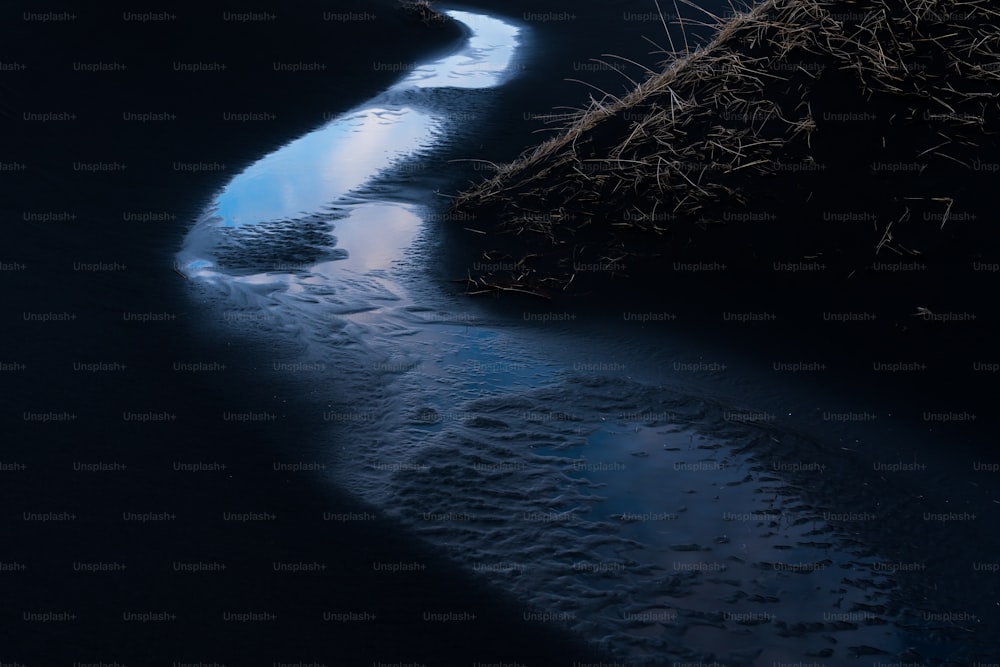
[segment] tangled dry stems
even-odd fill
[[[767,0],[726,20],[709,15],[717,34],[705,46],[672,55],[622,98],[606,95],[570,116],[559,133],[511,163],[498,166],[495,175],[455,198],[455,210],[486,210],[499,219],[498,232],[525,237],[529,249],[549,244],[566,258],[576,252],[575,239],[585,234],[592,240],[598,225],[605,255],[636,253],[635,238],[651,239],[668,231],[662,213],[704,223],[718,222],[718,213],[747,203],[746,178],[774,173],[782,159],[812,160],[812,137],[818,126],[812,102],[823,84],[824,70],[850,74],[860,99],[888,101],[899,116],[895,123],[933,122],[934,144],[913,147],[913,158],[947,160],[968,167],[960,149],[974,148],[996,112],[1000,78],[1000,12],[987,0]],[[542,294],[550,287],[565,289],[575,276],[564,260],[561,270],[527,268],[518,275],[469,277],[472,291],[510,288]],[[892,221],[882,228],[874,251],[917,252],[893,243]]]

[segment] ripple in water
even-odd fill
[[[222,279],[254,272],[279,273],[290,267],[307,271],[312,263],[323,263],[321,274],[330,271],[329,261],[357,257],[356,262],[343,262],[342,268],[363,271],[387,268],[411,244],[420,226],[419,211],[405,205],[366,201],[358,190],[385,172],[432,149],[463,113],[463,108],[447,109],[433,93],[435,89],[477,89],[497,86],[507,78],[521,28],[493,18],[462,11],[447,12],[472,30],[466,46],[458,53],[415,68],[398,83],[363,107],[349,112],[257,161],[238,175],[219,192],[187,236],[178,258],[178,268],[190,277]],[[283,264],[272,258],[278,255],[292,256]],[[302,241],[299,231],[313,234],[309,241]],[[323,252],[323,246],[340,248],[338,253]],[[330,276],[343,281],[346,276]]]

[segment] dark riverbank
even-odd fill
[[[895,45],[884,74],[862,63],[863,77],[837,59],[850,60],[858,24],[882,32],[891,21],[922,46],[920,35],[948,32],[951,40],[989,28],[987,11],[976,3],[942,3],[915,25],[900,2],[866,14],[826,2],[787,4],[732,31],[726,39],[630,97],[596,82],[624,102],[604,100],[613,113],[580,120],[558,141],[504,167],[494,179],[491,167],[459,201],[454,216],[480,222],[468,241],[479,257],[468,269],[470,292],[486,294],[500,290],[540,294],[552,301],[540,307],[598,318],[630,311],[663,313],[707,337],[758,354],[763,364],[803,361],[820,381],[872,397],[920,421],[923,410],[974,414],[982,427],[992,419],[987,388],[993,385],[997,321],[990,302],[1000,264],[991,192],[999,146],[989,128],[996,113],[996,84],[987,52],[977,53],[953,77],[956,43],[927,41],[928,48]],[[798,42],[781,28],[798,21],[830,43]],[[503,162],[511,152],[498,145],[493,162]],[[933,100],[936,88],[948,89],[953,98]],[[757,31],[769,36],[765,47],[754,40]],[[534,101],[523,98],[512,104],[527,108]]]

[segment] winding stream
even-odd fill
[[[259,160],[226,185],[191,229],[177,258],[179,267],[240,335],[281,337],[297,345],[296,365],[275,366],[274,373],[292,372],[303,394],[323,405],[316,427],[329,446],[317,454],[328,467],[328,480],[400,519],[468,568],[524,600],[526,618],[568,626],[636,665],[719,659],[732,666],[795,663],[877,665],[906,659],[908,646],[945,654],[960,649],[950,633],[925,632],[934,626],[902,591],[909,556],[872,547],[866,523],[896,517],[910,540],[927,541],[928,526],[901,520],[919,511],[903,494],[870,495],[874,478],[786,422],[753,415],[803,413],[817,398],[790,388],[763,396],[754,388],[759,378],[730,373],[725,387],[708,372],[688,372],[701,358],[690,340],[629,322],[560,324],[557,314],[527,310],[519,321],[502,316],[482,303],[443,293],[423,277],[433,252],[431,230],[444,219],[444,202],[412,184],[423,159],[460,141],[478,93],[508,82],[526,28],[489,16],[450,10],[471,36],[457,54],[415,68],[383,94]],[[858,431],[830,436],[855,439],[866,437]]]

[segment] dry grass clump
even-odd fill
[[[675,54],[625,96],[594,99],[556,135],[455,199],[454,209],[497,217],[497,232],[518,238],[497,241],[503,248],[486,254],[486,258],[515,257],[523,272],[469,277],[473,291],[504,288],[541,293],[571,285],[579,262],[627,262],[647,255],[675,255],[703,229],[723,221],[724,214],[767,203],[766,177],[779,177],[784,208],[807,204],[820,171],[825,182],[866,177],[858,168],[877,158],[970,168],[997,116],[1000,87],[1000,13],[989,0],[767,0],[724,21],[712,16],[718,32],[710,42],[690,52]],[[864,252],[920,253],[898,239],[916,199],[945,210],[943,228],[955,199],[945,193],[921,194],[909,173],[907,184],[885,194]],[[832,109],[879,118],[856,132],[845,123],[823,122],[823,110]],[[799,197],[792,182],[808,183]],[[850,163],[850,153],[867,162]]]
[[[419,20],[425,25],[430,25],[436,22],[442,22],[447,20],[446,16],[435,9],[431,0],[400,0],[400,7],[406,14]]]

